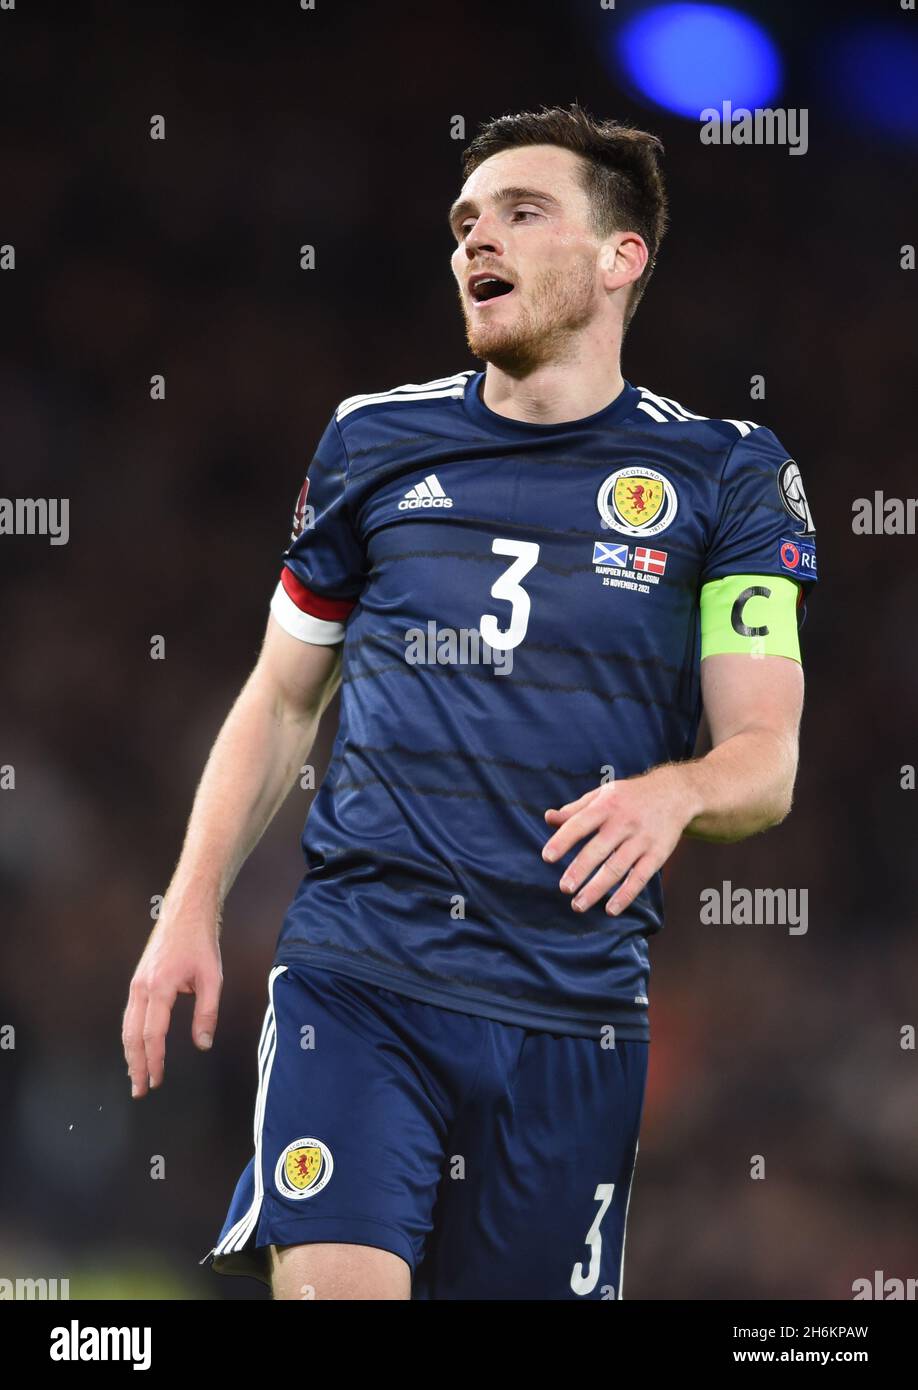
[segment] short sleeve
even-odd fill
[[[815,529],[798,466],[771,431],[758,426],[739,438],[731,449],[724,468],[714,526],[701,573],[702,583],[737,574],[779,575],[801,583],[798,617],[802,623],[806,598],[817,580]]]
[[[301,641],[330,646],[343,640],[346,620],[355,607],[366,578],[365,554],[349,511],[347,495],[348,462],[337,420],[332,417],[319,443],[296,501],[291,540],[284,553],[282,573],[270,604],[272,615],[287,632]]]

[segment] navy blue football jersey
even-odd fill
[[[589,1037],[611,1023],[621,1038],[648,1038],[648,938],[663,925],[662,877],[657,873],[627,911],[611,919],[605,899],[577,914],[557,884],[568,858],[549,866],[540,854],[551,833],[543,814],[608,781],[693,755],[700,715],[700,589],[707,581],[736,574],[775,575],[799,580],[798,622],[816,571],[812,522],[796,463],[770,431],[749,421],[708,419],[630,383],[609,406],[589,417],[561,424],[522,423],[495,413],[480,399],[483,372],[347,398],[334,412],[307,472],[271,612],[287,631],[308,643],[343,643],[340,722],[327,775],[311,807],[302,839],[306,870],[280,932],[274,963],[309,962],[441,1006],[526,1026]]]

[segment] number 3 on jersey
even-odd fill
[[[530,597],[519,583],[538,562],[540,548],[537,543],[500,538],[494,538],[491,549],[494,554],[514,557],[513,563],[494,583],[490,592],[492,597],[506,601],[512,604],[508,628],[502,629],[495,614],[481,615],[479,626],[482,637],[493,650],[508,650],[517,646],[525,638],[530,614]]]

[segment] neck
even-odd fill
[[[596,413],[612,403],[624,388],[619,359],[619,343],[607,344],[585,343],[564,359],[541,364],[522,376],[512,376],[492,363],[488,363],[482,388],[482,399],[489,409],[509,418],[532,423],[554,424],[581,419]]]

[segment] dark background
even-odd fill
[[[191,1047],[189,999],[177,1005],[163,1090],[132,1104],[121,1051],[120,1022],[131,974],[151,927],[150,898],[166,890],[206,752],[257,654],[304,467],[331,411],[342,397],[471,367],[450,272],[445,213],[461,182],[452,116],[476,123],[500,112],[578,99],[596,114],[632,120],[664,138],[673,225],[624,349],[623,374],[704,414],[754,419],[771,427],[800,463],[817,525],[821,577],[802,633],[807,690],[795,811],[779,829],[735,846],[681,845],[667,872],[667,929],[653,943],[651,1076],[628,1226],[627,1297],[849,1299],[855,1277],[918,1276],[918,1061],[900,1046],[900,1028],[918,1023],[914,793],[900,788],[900,766],[916,761],[915,537],[853,535],[853,498],[914,493],[915,273],[899,269],[899,247],[917,239],[915,134],[897,139],[843,109],[826,75],[826,40],[851,21],[884,19],[914,44],[918,17],[891,4],[740,6],[766,20],[788,63],[780,104],[808,108],[810,149],[703,147],[697,127],[629,96],[605,56],[633,5],[571,4],[351,5],[319,0],[313,13],[286,2],[246,6],[22,4],[0,16],[3,135],[0,242],[16,246],[16,268],[0,274],[0,420],[4,496],[71,498],[71,543],[2,536],[0,763],[15,766],[16,789],[2,791],[0,1024],[15,1025],[16,1049],[0,1051],[0,1277],[70,1277],[72,1296],[267,1297],[261,1286],[200,1270],[250,1150],[256,1043],[274,941],[302,869],[297,841],[309,797],[296,789],[243,872],[225,910],[223,1014],[211,1055]],[[808,889],[809,931],[701,924],[698,893],[727,879],[735,885]],[[166,116],[166,141],[149,140],[151,115]],[[166,400],[150,401],[152,374],[166,374]],[[316,246],[316,270],[299,270],[302,244]],[[753,1154],[765,1156],[766,1181],[749,1180]],[[165,636],[166,660],[149,659],[152,635]],[[750,400],[752,375],[765,375],[766,399]],[[150,1180],[152,1156],[164,1156],[165,1181]]]

